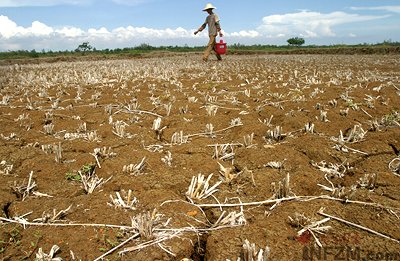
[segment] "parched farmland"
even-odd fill
[[[7,260],[35,259],[40,260],[101,260],[239,260],[334,260],[335,256],[357,258],[400,257],[400,57],[396,55],[279,55],[227,56],[223,62],[202,63],[196,55],[177,56],[140,59],[49,63],[0,66],[0,259]]]

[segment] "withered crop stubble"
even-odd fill
[[[286,260],[301,259],[303,243],[323,247],[346,241],[365,249],[398,250],[400,206],[400,91],[400,60],[398,55],[229,55],[221,62],[202,63],[194,54],[135,59],[63,62],[11,65],[0,65],[0,210],[0,228],[7,239],[0,242],[0,258],[25,259],[26,255],[67,260],[118,259],[120,253],[133,260],[200,260],[206,257],[212,260]],[[330,216],[321,220],[320,207],[325,207]]]

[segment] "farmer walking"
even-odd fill
[[[205,29],[206,26],[208,26],[209,40],[209,42],[203,56],[203,61],[207,61],[209,56],[210,55],[212,51],[214,51],[216,56],[219,61],[222,60],[221,55],[217,53],[214,49],[216,44],[216,38],[219,32],[219,36],[222,37],[223,35],[221,31],[220,22],[220,20],[217,14],[213,13],[213,10],[217,8],[210,3],[208,3],[203,10],[204,11],[205,11],[209,14],[206,19],[204,24],[202,24],[198,30],[194,32],[195,35]]]

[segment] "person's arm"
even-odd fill
[[[205,23],[201,25],[198,30],[194,32],[195,35],[205,29],[206,25],[206,23]]]
[[[220,20],[218,15],[215,14],[215,24],[217,31],[218,32],[220,37],[221,37],[223,36],[222,31],[220,24]]]
[[[215,24],[220,37],[222,37],[223,36],[221,27],[219,21],[216,21]]]

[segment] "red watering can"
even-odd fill
[[[221,39],[218,44],[217,42],[215,45],[215,49],[216,53],[222,55],[226,53],[227,49],[226,43]]]

